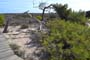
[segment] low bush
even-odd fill
[[[76,12],[74,11],[71,13],[70,14],[68,17],[68,20],[72,22],[74,22],[85,25],[85,24],[87,20],[87,18],[85,16],[85,12],[83,11]]]
[[[43,18],[40,16],[36,16],[37,19],[41,20]]]
[[[0,26],[3,26],[4,22],[4,15],[0,15]]]
[[[68,22],[70,21],[60,20],[56,20],[50,21],[50,19],[47,23],[47,26],[50,30],[49,34],[44,35],[42,39],[42,44],[50,54],[51,56],[50,55],[50,60],[90,60],[90,28],[87,27],[80,24],[74,23]]]

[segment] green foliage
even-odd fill
[[[37,19],[41,20],[43,18],[40,16],[36,16]]]
[[[49,16],[50,19],[57,18],[57,15],[54,13],[50,13]]]
[[[76,22],[81,24],[85,24],[87,20],[87,18],[85,16],[85,12],[83,11],[76,12],[72,11],[74,12],[70,13],[69,18],[68,16],[69,21]]]
[[[53,21],[49,21],[48,20],[47,27],[51,29],[50,30],[49,34],[43,36],[42,43],[42,44],[50,54],[51,55],[50,60],[86,60],[90,59],[90,28],[87,27],[76,23],[72,23],[68,21],[62,20],[54,20]]]
[[[64,19],[66,21],[76,22],[81,24],[85,24],[87,20],[85,16],[85,12],[83,11],[76,12],[71,10],[72,9],[69,9],[67,4],[64,5],[60,4],[55,4],[53,5],[54,9],[61,19]]]
[[[59,4],[54,4],[53,6],[55,10],[61,19],[63,19],[67,20],[68,17],[71,11],[71,9],[68,9],[68,5],[66,3],[65,5]]]
[[[4,15],[0,15],[0,25],[1,27],[4,23]]]

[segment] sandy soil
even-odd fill
[[[30,32],[31,30],[36,31],[36,28],[30,28],[30,27],[26,29],[20,29],[20,26],[9,26],[8,31],[9,32],[4,34],[7,39],[11,45],[11,43],[13,43],[19,45],[21,48],[20,49],[25,51],[26,55],[30,54],[34,54],[33,53],[38,51],[39,48],[41,48],[40,46],[38,49],[38,44],[32,41],[31,37],[30,39],[31,35]],[[2,31],[4,29],[0,29]]]

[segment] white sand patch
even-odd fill
[[[20,29],[20,26],[9,26],[8,30],[9,32],[4,34],[7,39],[9,42],[10,43],[14,43],[20,46],[21,48],[20,49],[25,51],[26,55],[25,53],[26,57],[28,54],[32,54],[40,47],[36,47],[39,46],[37,44],[39,43],[36,44],[34,41],[33,43],[31,37],[30,39],[31,35],[30,33],[32,33],[29,31],[36,31],[38,29],[36,28],[30,28],[30,27],[26,29]],[[34,37],[34,38],[38,39],[35,37]]]

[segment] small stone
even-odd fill
[[[28,29],[23,29],[19,32],[25,33],[28,32]]]

